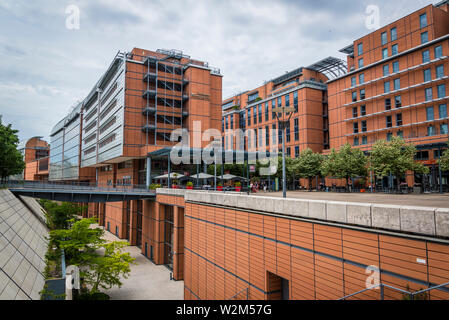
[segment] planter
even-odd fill
[[[360,191],[361,193],[365,193],[367,191],[365,189],[361,189]]]
[[[241,192],[241,187],[235,187],[235,191],[237,192]]]
[[[191,190],[195,189],[194,188],[193,186],[187,186],[186,189]]]
[[[180,188],[176,185],[172,185],[172,189],[177,189]]]
[[[217,191],[223,191],[223,187],[221,186],[217,186]]]

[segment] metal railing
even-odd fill
[[[42,181],[26,181],[10,180],[5,182],[2,186],[7,188],[18,189],[55,190],[87,191],[106,192],[129,193],[141,193],[143,192],[153,194],[156,192],[154,190],[150,190],[144,185],[112,185],[95,183],[87,182],[80,182],[76,181],[72,182]]]
[[[449,282],[443,284],[426,289],[414,292],[407,291],[396,287],[384,284],[378,284],[351,294],[337,300],[345,300],[368,291],[376,289],[380,289],[380,300],[384,300],[385,295],[384,291],[385,287],[401,293],[404,295],[404,300],[407,296],[408,297],[412,300],[416,300],[416,297],[421,296],[433,290],[440,290],[441,288],[449,286]]]

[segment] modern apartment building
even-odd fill
[[[297,157],[301,151],[308,147],[314,151],[326,154],[333,148],[337,149],[346,142],[367,152],[378,139],[390,140],[392,136],[399,136],[418,147],[417,160],[430,167],[431,173],[427,176],[408,174],[407,181],[410,186],[417,182],[426,182],[434,186],[438,185],[440,180],[437,160],[446,148],[449,135],[447,106],[449,81],[448,71],[449,67],[449,22],[448,1],[443,1],[435,5],[427,6],[355,41],[340,51],[347,55],[347,63],[335,58],[327,58],[306,68],[300,68],[268,82],[260,87],[237,95],[223,101],[223,117],[222,121],[223,143],[226,149],[237,149],[252,150],[257,147],[273,151],[281,151],[282,137],[278,132],[276,114],[271,111],[277,106],[294,106],[295,110],[286,128],[286,155],[292,157]],[[448,185],[449,177],[446,173],[441,173],[441,184]],[[242,129],[245,133],[241,139],[234,129]]]
[[[22,154],[26,166],[22,174],[10,178],[16,179],[23,180],[38,180],[43,181],[48,180],[49,170],[49,144],[45,141],[41,139],[44,137],[33,137],[29,139],[24,141],[19,144],[18,149]]]
[[[295,111],[288,122],[286,129],[286,154],[292,157],[297,157],[302,150],[309,148],[319,153],[329,148],[327,88],[326,82],[333,77],[344,74],[346,67],[344,62],[336,58],[329,57],[306,68],[302,67],[271,80],[259,87],[236,95],[223,101],[223,115],[222,122],[223,144],[226,150],[240,150],[282,152],[282,138],[277,117],[273,109],[280,107],[294,107]],[[240,132],[234,133],[239,128]]]
[[[89,94],[63,119],[54,128],[51,133],[50,180],[87,182],[97,184],[101,187],[111,187],[136,185],[149,186],[152,177],[166,173],[168,164],[166,159],[151,159],[150,154],[176,144],[181,140],[171,141],[171,133],[176,130],[188,130],[189,140],[184,136],[183,143],[192,142],[195,134],[201,136],[206,129],[220,130],[222,77],[219,69],[212,67],[206,62],[196,60],[178,50],[162,50],[152,51],[135,48],[129,52],[119,52],[115,57],[106,71],[93,87]],[[89,204],[88,216],[97,216],[106,229],[142,248],[143,252],[157,252],[158,243],[144,240],[149,237],[142,232],[146,219],[143,218],[143,211],[149,201],[140,200],[105,204]],[[210,141],[199,142],[198,148],[206,146]]]
[[[436,5],[427,6],[355,41],[340,51],[347,54],[348,73],[341,77],[328,81],[330,148],[338,148],[346,142],[367,152],[377,140],[389,140],[394,136],[402,137],[406,142],[415,144],[419,151],[417,159],[431,167],[430,184],[438,184],[438,168],[437,161],[442,151],[446,148],[449,135],[448,126],[449,120],[447,111],[449,91],[449,17],[448,2],[444,1]],[[410,175],[407,180],[410,186],[415,182],[422,182],[422,177]],[[443,184],[448,184],[448,176],[443,174]]]

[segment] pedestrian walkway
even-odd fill
[[[125,251],[130,253],[133,258],[136,258],[134,265],[131,265],[131,272],[128,279],[123,279],[121,288],[115,287],[105,292],[110,296],[111,300],[184,300],[184,282],[170,280],[170,270],[163,266],[158,266],[154,264],[143,255],[138,247],[133,246],[125,247]],[[121,241],[117,237],[106,231],[104,239],[111,241]]]
[[[343,193],[321,192],[293,191],[289,191],[287,194],[287,198],[293,198],[311,200],[341,201],[348,202],[354,202],[378,204],[387,204],[403,206],[415,206],[437,208],[449,208],[449,194],[395,194],[373,193]],[[251,195],[259,196],[274,197],[282,197],[282,192],[268,193],[259,192]]]

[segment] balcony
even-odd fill
[[[146,82],[155,82],[157,75],[156,77],[156,73],[155,73],[150,72],[146,73],[143,79]]]
[[[156,95],[156,90],[152,89],[148,90],[146,90],[143,94],[143,98],[147,99],[148,98],[154,98]]]
[[[156,112],[156,108],[154,107],[148,107],[146,108],[141,112],[145,115],[154,114]]]

